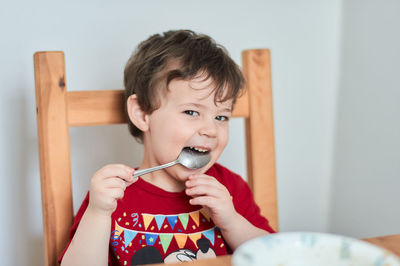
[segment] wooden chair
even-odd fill
[[[72,184],[71,179],[69,127],[102,125],[126,123],[123,111],[124,96],[122,90],[80,91],[67,91],[64,52],[37,52],[34,56],[34,61],[39,151],[45,252],[45,265],[57,265],[58,257],[67,244],[70,228],[73,222]],[[254,196],[261,209],[263,215],[268,218],[272,227],[278,231],[278,223],[274,144],[270,60],[270,50],[247,50],[242,53],[242,59],[243,71],[247,81],[247,92],[238,100],[233,115],[235,117],[243,117],[245,121],[248,182],[253,190]]]

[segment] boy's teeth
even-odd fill
[[[207,152],[208,150],[195,147],[190,147],[193,149],[200,152]]]

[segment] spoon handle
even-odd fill
[[[174,161],[166,164],[165,164],[149,168],[141,170],[135,171],[133,177],[137,177],[151,172],[155,171],[172,166],[180,162],[177,160]]]

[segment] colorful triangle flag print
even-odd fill
[[[137,232],[136,231],[132,231],[132,230],[125,229],[124,232],[124,237],[125,247],[127,247],[135,237],[137,234]]]
[[[210,217],[207,211],[203,208],[203,209],[200,210],[200,211],[207,220],[210,221]]]
[[[203,232],[203,234],[211,243],[213,247],[214,245],[215,237],[215,233],[214,229],[210,229],[210,230]]]
[[[145,228],[146,231],[148,227],[152,221],[154,217],[153,215],[146,214],[142,214]]]
[[[125,230],[116,223],[118,222],[115,222],[115,233],[114,235],[119,237],[115,238],[118,239],[123,231]]]
[[[156,234],[145,233],[146,243],[148,245],[152,246],[156,241],[158,237],[158,235]]]
[[[197,243],[197,240],[201,238],[201,233],[198,233],[194,234],[190,234],[189,237],[195,245],[198,249]]]
[[[181,214],[177,216],[180,218],[178,219],[182,222],[181,223],[185,230],[186,230],[187,224],[188,224],[189,216],[188,214]]]
[[[159,235],[161,243],[164,252],[165,254],[169,246],[173,236],[172,234],[161,234]]]
[[[185,246],[187,239],[188,235],[184,234],[174,234],[174,237],[177,243],[179,248],[181,249]]]
[[[177,216],[167,216],[167,219],[172,229],[174,229],[175,224],[176,226],[177,220]]]
[[[199,211],[198,211],[191,213],[190,216],[194,222],[195,222],[198,227],[199,225]]]
[[[165,219],[165,216],[163,215],[155,215],[154,217],[156,221],[158,229],[160,230],[163,223]]]

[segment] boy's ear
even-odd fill
[[[144,132],[148,130],[149,126],[148,127],[149,122],[148,115],[141,108],[138,103],[137,96],[136,94],[132,94],[127,100],[127,111],[129,118],[134,125],[139,129]]]

